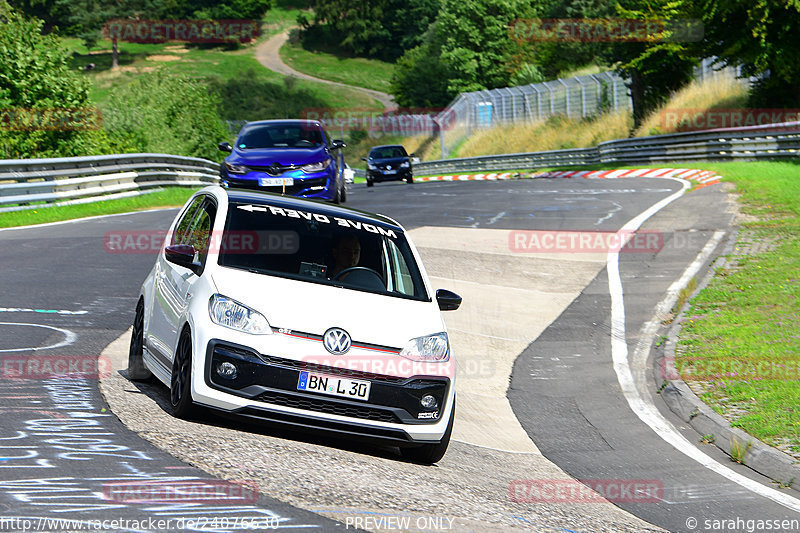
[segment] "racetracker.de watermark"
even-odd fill
[[[257,484],[252,481],[245,480],[232,482],[231,481],[209,479],[207,480],[159,481],[129,481],[108,483],[103,486],[103,499],[110,501],[127,504],[202,503],[212,503],[216,505],[227,505],[250,504],[257,502],[259,496]]]
[[[647,19],[643,20],[614,18],[582,18],[570,19],[516,19],[509,24],[509,37],[518,42],[700,42],[704,34],[704,26],[700,19]]]
[[[664,247],[664,236],[662,232],[654,231],[620,231],[616,232],[588,231],[525,230],[514,230],[509,233],[509,248],[512,252],[523,253],[607,253],[611,252],[630,253],[657,253]]]
[[[100,129],[102,125],[102,114],[98,108],[50,108],[34,109],[15,107],[13,108],[0,108],[0,131],[18,131],[22,132],[42,130],[49,131],[73,131],[96,130]]]
[[[456,114],[451,110],[445,110],[438,108],[402,108],[389,112],[377,111],[373,109],[355,108],[334,109],[330,108],[305,108],[300,113],[300,119],[321,122],[325,127],[335,131],[363,131],[371,133],[399,134],[406,135],[432,133],[436,131],[453,129],[456,121]]]
[[[654,503],[662,501],[664,493],[663,483],[659,480],[649,479],[591,479],[583,480],[561,479],[521,479],[512,481],[509,485],[508,490],[509,500],[518,503],[602,503],[607,501],[614,503]]]
[[[800,109],[771,109],[767,108],[711,109],[688,108],[680,109],[664,109],[659,115],[659,123],[662,131],[693,131],[722,128],[735,128],[796,122],[800,120]],[[796,125],[792,127],[787,126],[787,129],[796,129]]]
[[[204,44],[247,43],[258,37],[259,33],[259,22],[252,20],[132,20],[121,19],[107,21],[103,28],[103,36],[108,39],[136,43],[161,43],[174,41]]]
[[[716,381],[720,382],[735,381],[757,381],[764,380],[787,381],[800,381],[800,363],[787,361],[781,362],[763,360],[755,360],[742,357],[729,357],[717,359],[711,359],[703,357],[691,357],[681,356],[677,362],[674,356],[663,357],[659,362],[659,372],[662,378],[666,380]]]
[[[270,254],[279,255],[296,253],[299,248],[299,235],[293,231],[215,231],[208,234],[199,232],[177,236],[167,231],[154,230],[116,231],[108,231],[104,237],[104,249],[109,254],[148,254],[160,252],[165,243],[173,243],[173,236],[181,238],[174,240],[195,245],[198,252],[209,254]]]
[[[109,358],[105,356],[87,355],[11,355],[2,355],[0,363],[0,378],[9,379],[47,380],[55,378],[78,379],[102,379],[110,375],[112,367]]]

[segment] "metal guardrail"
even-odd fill
[[[685,161],[737,161],[768,159],[791,159],[800,157],[800,122],[787,123],[739,128],[718,129],[607,141],[593,148],[548,151],[440,160],[419,163],[414,165],[415,174],[454,173],[464,171],[479,171],[581,166],[612,163],[629,164],[642,164]]]
[[[687,161],[737,161],[767,159],[794,159],[800,157],[800,121],[751,127],[720,129],[608,141],[592,148],[560,150],[452,159],[415,163],[414,170],[417,175],[479,171],[515,170],[617,163],[624,165]],[[0,160],[0,212],[34,208],[31,202],[59,203],[66,201],[91,201],[107,199],[112,195],[136,194],[145,189],[168,185],[201,186],[219,182],[219,164],[207,160],[162,154],[123,154],[87,157],[23,160]],[[359,177],[364,175],[363,169],[354,169]]]
[[[163,154],[122,154],[84,157],[22,160],[0,160],[0,212],[36,208],[30,202],[61,203],[71,201],[103,200],[110,194],[135,194],[143,190],[163,186],[201,186],[218,182],[219,164],[204,159]]]

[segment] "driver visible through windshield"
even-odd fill
[[[316,283],[335,285],[350,289],[419,300],[429,300],[412,252],[403,232],[395,226],[386,225],[374,220],[368,221],[314,212],[289,209],[263,204],[230,202],[219,258],[219,265],[280,277]],[[228,236],[247,233],[256,234],[259,242],[257,248],[246,252],[227,248],[224,243],[236,241]]]

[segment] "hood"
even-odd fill
[[[437,305],[432,303],[369,293],[322,284],[286,279],[223,267],[219,267],[213,274],[213,280],[220,294],[232,298],[261,312],[267,319],[272,327],[320,335],[332,327],[340,327],[349,333],[354,343],[367,343],[402,349],[411,338],[440,332],[446,329]]]
[[[281,148],[257,149],[249,149],[241,150],[237,148],[227,159],[229,163],[236,164],[259,166],[268,166],[276,162],[283,166],[294,165],[302,165],[316,163],[324,160],[330,157],[323,146],[315,149]]]

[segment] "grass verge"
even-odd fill
[[[192,188],[170,187],[156,192],[128,198],[124,198],[81,204],[58,206],[47,206],[43,204],[41,208],[12,212],[0,213],[0,227],[15,227],[68,220],[92,216],[114,214],[163,207],[181,207],[198,188]]]
[[[701,386],[703,400],[731,421],[732,425],[763,441],[800,457],[800,323],[800,179],[800,165],[786,162],[706,164],[701,167],[716,171],[735,184],[746,220],[742,225],[736,249],[709,284],[692,300],[687,319],[682,325],[676,366],[686,381]]]
[[[296,43],[289,41],[281,48],[280,55],[284,62],[296,70],[315,77],[379,91],[386,93],[390,92],[390,82],[394,69],[394,64],[373,59],[344,56],[317,50],[309,50],[303,47],[302,43]]]

